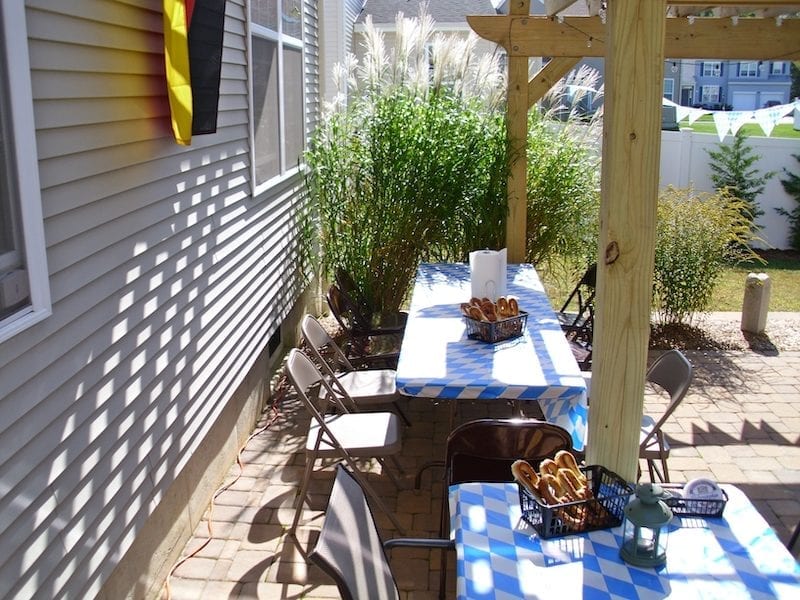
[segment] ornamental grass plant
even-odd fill
[[[368,17],[366,24],[366,54],[360,65],[352,55],[336,71],[340,92],[335,101],[326,107],[306,155],[308,191],[312,202],[301,226],[305,247],[319,248],[319,252],[305,252],[305,257],[319,256],[318,273],[329,281],[337,268],[347,269],[375,310],[393,311],[401,307],[420,261],[466,261],[470,249],[502,247],[505,234],[507,161],[503,100],[505,83],[496,55],[475,56],[475,36],[462,37],[433,33],[433,20],[424,13],[412,20],[398,14],[394,48],[388,48]]]

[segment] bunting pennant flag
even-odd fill
[[[216,133],[223,44],[225,0],[163,0],[165,61],[173,134],[177,144],[190,145],[192,135]]]
[[[690,126],[702,115],[711,114],[714,121],[719,139],[723,141],[728,133],[734,134],[745,124],[753,121],[759,124],[765,135],[769,137],[776,124],[783,118],[795,111],[800,112],[800,99],[790,103],[766,108],[744,111],[716,111],[683,107],[663,97],[662,105],[676,107],[676,119],[679,123],[686,117]]]

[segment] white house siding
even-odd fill
[[[302,287],[294,267],[294,213],[300,199],[299,176],[254,199],[251,194],[247,84],[245,0],[227,0],[218,133],[195,137],[190,147],[177,146],[172,140],[165,92],[161,0],[80,1],[26,0],[26,10],[45,231],[53,307],[52,316],[0,346],[0,598],[93,598],[125,553],[206,436],[296,300]],[[305,29],[308,63],[306,87],[312,97],[306,123],[312,127],[316,117],[316,26],[314,19]],[[304,7],[315,16],[316,2],[307,0]]]
[[[324,2],[320,8],[323,25],[320,43],[323,59],[321,79],[322,97],[324,101],[331,101],[337,92],[333,78],[333,66],[343,61],[347,53],[354,52],[353,43],[353,34],[354,24],[364,4],[364,0],[346,0],[334,2]]]

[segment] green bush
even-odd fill
[[[753,239],[745,202],[722,191],[713,194],[696,192],[691,188],[675,188],[671,186],[662,191],[658,200],[653,300],[657,318],[661,323],[689,323],[694,313],[706,310],[719,275],[727,264],[756,257],[748,245]]]

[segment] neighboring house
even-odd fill
[[[343,62],[346,55],[354,51],[353,36],[355,23],[361,13],[366,0],[343,0],[339,1],[322,2],[320,6],[320,22],[322,22],[320,40],[320,56],[324,58],[325,67],[320,74],[321,98],[325,101],[332,101],[337,92],[333,77],[333,65]]]
[[[466,15],[492,15],[498,13],[491,0],[442,0],[430,2],[426,0],[366,0],[363,10],[356,21],[352,51],[360,61],[364,54],[364,30],[367,16],[371,17],[374,26],[383,33],[387,48],[394,47],[395,26],[397,14],[401,13],[408,18],[418,17],[422,6],[427,4],[428,13],[435,22],[435,31],[458,36],[468,36],[472,31],[466,20]],[[496,44],[480,38],[476,44],[475,50],[477,54],[488,53],[496,53],[504,55],[505,51]]]
[[[789,61],[693,61],[693,89],[683,88],[687,90],[681,94],[681,105],[684,99],[692,98],[686,105],[700,106],[711,109],[752,110],[778,104],[786,104],[790,102],[790,89],[791,85],[790,66]]]
[[[318,1],[314,0],[227,0],[218,132],[195,137],[190,146],[178,146],[172,139],[164,69],[162,1],[116,2],[46,2],[30,0],[0,4],[2,78],[0,82],[0,303],[0,598],[154,598],[256,421],[269,392],[269,372],[283,342],[293,345],[304,280],[297,266],[297,211],[304,199],[298,158],[318,118]]]

